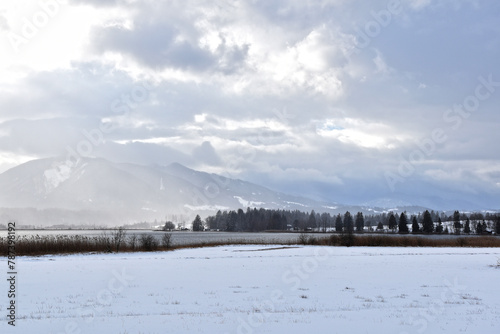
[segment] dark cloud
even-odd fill
[[[177,16],[172,13],[172,7],[160,4],[150,7],[146,5],[138,8],[139,13],[133,19],[133,26],[129,29],[119,25],[104,27],[96,27],[91,36],[92,44],[96,51],[102,54],[108,51],[112,51],[130,56],[143,65],[156,69],[169,68],[197,71],[217,71],[223,73],[231,73],[239,69],[243,64],[248,52],[249,46],[227,45],[223,33],[218,34],[222,42],[213,52],[204,47],[200,46],[199,37],[204,33],[203,29],[195,27],[191,22],[182,21],[182,17],[192,20],[198,19],[201,15],[197,13],[193,4],[189,4],[175,8],[183,14]]]
[[[165,22],[157,24],[145,23],[138,22],[135,27],[131,30],[120,27],[97,28],[93,33],[93,38],[94,46],[98,52],[103,53],[107,51],[113,51],[130,55],[142,64],[154,68],[172,67],[185,69],[204,70],[212,66],[215,60],[209,52],[200,48],[187,40],[178,41],[180,34],[177,28]]]

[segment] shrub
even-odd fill
[[[309,241],[309,236],[305,233],[301,233],[298,238],[298,243],[300,244],[307,245]]]
[[[158,242],[153,235],[149,234],[142,234],[139,239],[141,249],[145,251],[154,251],[158,249]]]
[[[128,245],[131,250],[136,250],[138,239],[137,234],[133,233],[135,234],[131,234],[128,239]]]
[[[170,249],[172,245],[172,233],[164,233],[161,240],[162,240],[162,246],[167,249]]]
[[[116,250],[116,252],[119,252],[121,244],[125,240],[126,234],[126,232],[124,228],[123,227],[119,227],[112,235],[113,243],[114,243],[114,247]]]
[[[350,246],[355,246],[356,238],[353,233],[343,233],[341,236],[341,246],[352,247]]]
[[[467,239],[468,238],[457,238],[457,240],[456,240],[459,247],[466,247],[469,243]]]

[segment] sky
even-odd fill
[[[140,1],[129,0],[21,1],[1,1],[0,15],[0,172],[35,158],[82,156],[102,157],[112,161],[165,165],[176,161],[191,168],[255,182],[275,190],[344,204],[415,204],[440,209],[500,209],[500,110],[500,1],[449,0],[360,1],[356,0]]]

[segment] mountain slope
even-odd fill
[[[332,205],[276,192],[255,184],[214,174],[196,171],[175,163],[168,166],[147,166],[115,163],[102,159],[83,158],[75,165],[63,159],[52,158],[31,161],[11,169],[0,175],[0,215],[3,220],[15,220],[21,223],[39,226],[59,224],[98,224],[113,225],[143,221],[164,220],[167,215],[180,215],[186,220],[191,219],[195,214],[206,215],[222,210],[252,207],[292,210],[343,213],[348,210],[369,213],[384,210],[364,207]]]

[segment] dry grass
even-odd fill
[[[454,238],[442,238],[436,239],[419,236],[366,236],[352,235],[349,246],[370,247],[482,247],[500,247],[500,238],[496,237],[488,236]],[[337,246],[347,246],[345,240],[346,236],[338,235],[329,236],[331,237],[318,239],[314,244]]]
[[[117,239],[116,232],[111,234],[91,237],[78,235],[70,236],[66,235],[44,236],[33,235],[29,236],[18,236],[15,247],[17,256],[28,255],[32,256],[50,254],[92,253],[118,252],[162,251],[191,248],[213,247],[231,245],[264,244],[298,245],[297,244],[310,245],[339,246],[388,247],[500,247],[500,238],[491,236],[434,239],[416,236],[384,236],[344,235],[334,234],[329,236],[301,235],[293,242],[284,242],[276,240],[260,241],[240,239],[212,242],[202,242],[185,245],[175,245],[172,241],[170,236],[165,236],[159,240],[148,234],[124,236]],[[0,237],[0,256],[7,256],[7,237]]]

